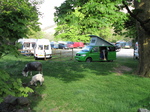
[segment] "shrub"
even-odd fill
[[[4,97],[9,96],[7,95],[18,96],[22,96],[27,97],[29,92],[33,92],[33,91],[32,89],[28,87],[24,87],[23,88],[21,79],[15,79],[9,75],[6,71],[2,70],[0,70],[0,102],[2,102]]]

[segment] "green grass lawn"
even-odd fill
[[[43,86],[36,86],[38,87],[30,86],[34,89],[35,93],[29,96],[31,102],[30,106],[33,112],[136,112],[140,108],[145,108],[150,109],[150,79],[148,78],[141,77],[134,75],[134,73],[138,64],[137,60],[130,58],[119,58],[113,62],[94,62],[90,63],[65,60],[60,62],[59,61],[49,60],[46,61],[42,60],[37,60],[43,63],[43,72],[45,80]],[[14,77],[17,78],[21,78],[24,83],[29,82],[32,76],[24,77],[22,76],[21,72],[26,63],[31,61],[35,61],[32,57],[28,57],[22,56],[18,58],[14,58],[13,56],[8,56],[0,60],[0,69],[4,69]],[[123,68],[129,68],[127,69],[121,69]]]

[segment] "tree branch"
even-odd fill
[[[130,11],[129,7],[128,6],[125,2],[126,1],[122,1],[123,4],[130,15],[132,17],[138,21],[143,29],[147,32],[149,33],[150,32],[149,29],[144,25],[149,22],[150,22],[150,19],[148,19],[144,21],[143,21]]]

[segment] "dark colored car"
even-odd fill
[[[54,46],[54,42],[50,42],[51,47],[53,50]]]
[[[116,43],[115,45],[116,51],[120,51],[121,49],[121,48],[120,44]]]
[[[66,45],[68,44],[60,43],[58,45],[59,50],[60,49],[68,49],[70,48]]]
[[[118,53],[121,49],[120,44],[118,43],[112,43],[115,47],[116,51],[118,51]]]
[[[58,43],[54,42],[51,42],[50,44],[52,49],[58,49]]]

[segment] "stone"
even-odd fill
[[[20,109],[15,112],[27,112],[23,110],[24,109]]]
[[[18,97],[17,102],[18,100],[18,105],[28,105],[29,103],[29,99],[26,97]]]
[[[139,108],[137,112],[150,112],[149,110],[140,108],[140,110]]]
[[[10,96],[5,97],[4,100],[5,103],[15,105],[17,104],[17,97],[9,95]]]

